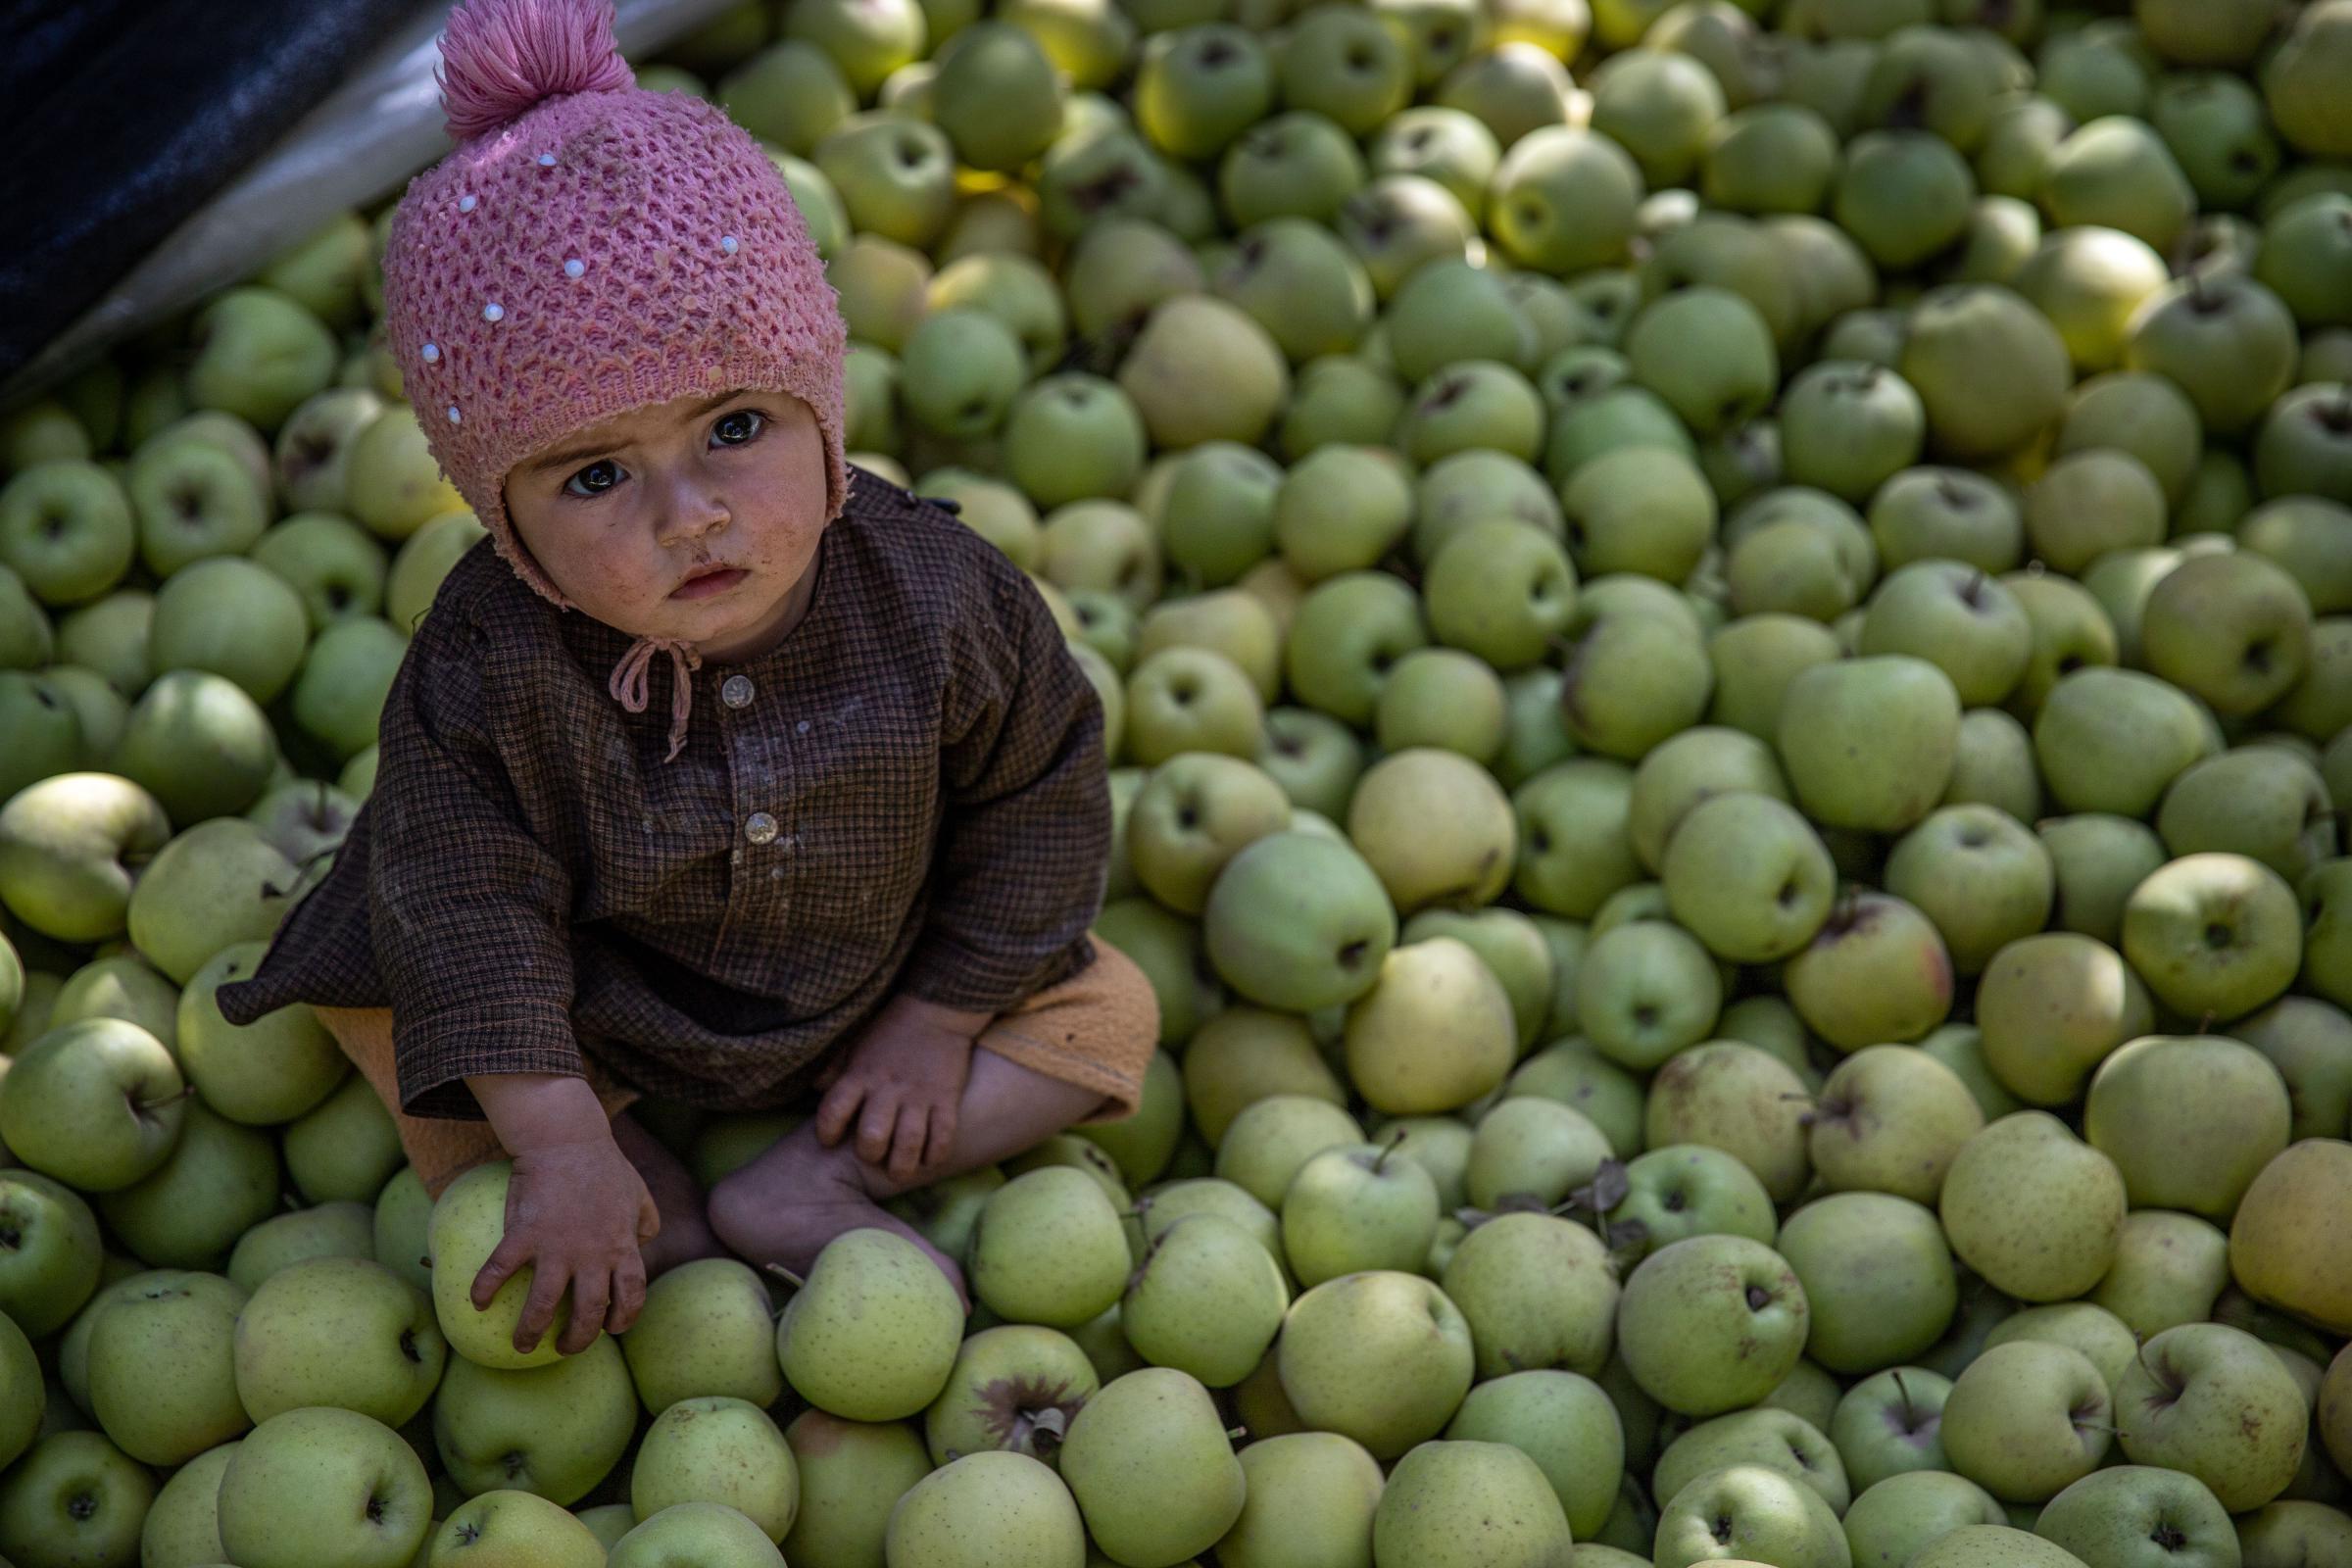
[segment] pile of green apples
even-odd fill
[[[812,229],[852,332],[847,443],[863,468],[945,502],[1034,578],[1102,698],[1117,832],[1096,934],[1150,974],[1163,1024],[1139,1111],[893,1202],[896,1217],[966,1268],[974,1310],[902,1234],[851,1232],[798,1280],[716,1257],[661,1276],[636,1326],[571,1356],[512,1347],[528,1277],[477,1311],[466,1293],[501,1234],[508,1167],[482,1166],[429,1201],[381,1105],[305,1008],[235,1028],[213,1003],[330,861],[373,776],[376,713],[416,620],[481,529],[431,460],[378,328],[387,210],[346,213],[262,270],[0,419],[0,1559],[16,1568],[2344,1568],[2352,1543],[2352,0],[750,0],[638,71],[643,85],[709,97],[763,141]],[[792,1124],[650,1104],[645,1122],[710,1184]]]

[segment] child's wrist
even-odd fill
[[[574,1144],[612,1136],[610,1121],[592,1087],[581,1077],[569,1074],[478,1074],[466,1079],[510,1156],[564,1144]]]
[[[884,1018],[890,1021],[902,1022],[955,1035],[967,1041],[974,1041],[992,1020],[993,1015],[985,1012],[957,1009],[902,993],[885,1005]]]

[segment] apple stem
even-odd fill
[[[1407,1135],[1400,1130],[1383,1146],[1371,1168],[1371,1172],[1376,1176],[1382,1174],[1388,1160],[1401,1146]]]
[[[1899,1368],[1890,1374],[1893,1382],[1903,1402],[1904,1418],[1907,1424],[1916,1423],[1917,1417],[1913,1401]]]
[[[2202,1015],[2197,1032],[2201,1037],[2210,1033],[2217,1013],[2208,1010]]]
[[[1226,1434],[1230,1442],[1238,1442],[1248,1434],[1248,1427],[1241,1425],[1227,1429]]]
[[[803,1277],[777,1263],[770,1262],[763,1265],[764,1270],[785,1281],[796,1291],[805,1287],[806,1282]]]
[[[142,1111],[159,1109],[191,1097],[196,1093],[195,1085],[189,1084],[169,1095],[156,1099],[137,1102],[137,1108]]]

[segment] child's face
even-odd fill
[[[570,435],[516,465],[505,479],[507,506],[518,537],[560,591],[579,610],[628,634],[683,640],[709,658],[723,661],[760,652],[794,621],[808,595],[794,592],[809,571],[826,517],[825,455],[817,422],[805,403],[779,392],[743,391],[636,409]]]

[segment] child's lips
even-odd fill
[[[749,575],[743,568],[713,565],[697,571],[670,594],[671,599],[692,600],[714,596],[734,588]]]

